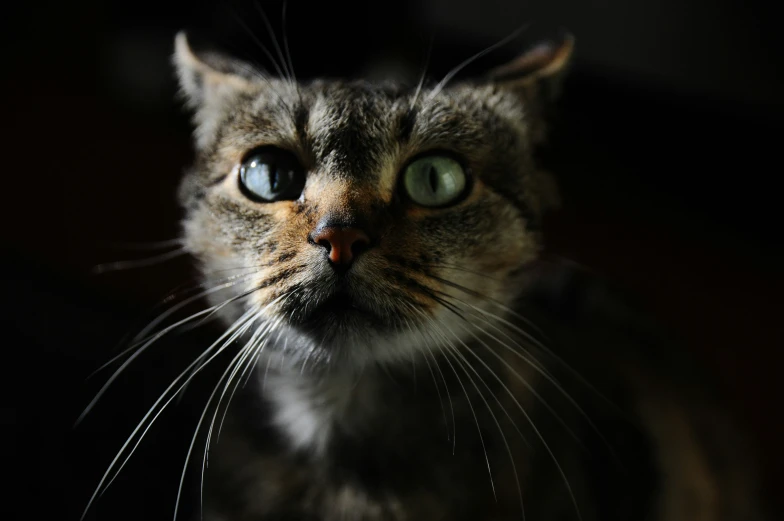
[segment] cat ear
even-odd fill
[[[539,43],[511,62],[490,71],[489,79],[501,87],[513,91],[523,99],[532,115],[532,122],[534,126],[534,142],[540,142],[544,140],[546,116],[550,105],[560,94],[562,83],[572,59],[574,47],[574,36],[564,32],[557,38]]]
[[[240,94],[250,92],[257,88],[261,73],[249,65],[213,52],[194,53],[184,32],[179,32],[175,38],[175,51],[173,60],[178,76],[180,88],[188,106],[195,111],[197,144],[203,145],[213,133],[222,113],[228,104]]]

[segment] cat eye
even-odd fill
[[[242,163],[240,169],[239,182],[241,191],[251,199],[264,202],[269,202],[285,200],[295,200],[301,195],[305,182],[305,174],[304,170],[293,154],[285,150],[269,147],[251,153]]]
[[[438,207],[455,203],[464,194],[467,184],[467,176],[461,164],[453,158],[443,155],[431,155],[416,160],[407,166],[403,174],[403,186],[407,194],[412,201],[422,206],[431,207]]]

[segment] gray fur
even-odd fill
[[[269,327],[263,351],[257,352],[257,375],[230,412],[207,475],[207,515],[210,520],[520,520],[522,499],[529,519],[548,521],[571,519],[751,520],[756,507],[744,458],[726,479],[703,452],[689,421],[698,394],[686,380],[678,400],[673,400],[663,371],[639,347],[656,335],[615,331],[605,320],[576,325],[550,313],[525,307],[537,285],[548,279],[537,263],[541,247],[536,222],[558,199],[551,180],[533,161],[534,146],[543,138],[544,121],[539,86],[560,72],[572,47],[522,61],[525,74],[499,76],[420,92],[402,85],[330,80],[296,84],[261,74],[227,58],[195,57],[181,34],[175,59],[184,95],[195,115],[197,160],[181,187],[184,244],[201,265],[207,287],[217,286],[230,273],[242,274],[224,292],[212,294],[214,305],[247,293],[219,310],[228,326],[254,306],[260,309],[256,331]],[[272,145],[293,152],[308,173],[304,193],[298,200],[261,203],[245,198],[238,188],[238,166],[252,149]],[[401,195],[399,175],[407,163],[422,154],[438,152],[456,156],[470,175],[471,192],[456,205],[438,209],[418,208]],[[374,245],[358,259],[345,279],[333,273],[322,248],[307,240],[312,230],[325,220],[364,228]],[[341,286],[362,310],[313,322],[307,318]],[[595,424],[619,414],[623,421],[608,420],[611,440],[633,444],[617,461],[598,439]],[[547,346],[521,313],[549,329]],[[598,387],[587,391],[562,360]],[[608,410],[601,394],[619,396],[624,403]],[[665,414],[677,429],[656,422],[657,414]],[[689,454],[680,468],[669,454]],[[743,488],[741,493],[723,494],[726,484]],[[694,477],[675,482],[664,471]],[[601,468],[607,483],[592,482]],[[639,472],[621,480],[622,468]],[[546,347],[558,345],[557,357]]]

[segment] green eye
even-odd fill
[[[421,158],[411,163],[405,170],[403,176],[403,184],[406,192],[413,202],[423,206],[434,207],[447,205],[456,201],[464,193],[467,183],[466,175],[460,163],[449,157],[434,155]]]

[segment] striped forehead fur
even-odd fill
[[[533,223],[547,204],[538,179],[547,176],[533,164],[529,112],[519,93],[491,82],[465,83],[418,90],[405,85],[361,81],[319,80],[294,84],[284,79],[241,77],[210,93],[197,90],[222,81],[224,72],[212,70],[200,85],[184,83],[184,88],[196,89],[197,161],[182,183],[181,198],[187,210],[184,223],[185,243],[199,261],[207,283],[216,284],[219,274],[239,270],[238,282],[226,289],[232,296],[249,295],[221,307],[220,313],[230,325],[255,306],[261,326],[275,331],[274,339],[268,339],[260,364],[277,370],[332,372],[327,388],[333,395],[350,394],[355,376],[369,366],[396,364],[429,355],[453,335],[462,342],[478,332],[467,328],[455,309],[466,306],[467,293],[480,288],[497,303],[512,304],[524,285],[525,267],[535,259],[541,246]],[[239,168],[251,153],[269,146],[292,152],[307,174],[303,192],[297,199],[264,204],[247,199],[239,188]],[[440,208],[419,207],[402,194],[401,175],[409,163],[426,155],[446,155],[458,161],[466,176],[466,195],[455,204]],[[276,417],[299,446],[325,447],[332,408],[299,401],[317,391],[288,392],[300,386],[282,386],[270,395],[279,408]],[[355,261],[349,278],[341,279],[327,264],[323,249],[314,245],[313,232],[324,225],[361,227],[369,237],[373,247]],[[311,311],[327,304],[339,286],[373,317],[364,321],[350,318],[303,329],[301,325]],[[470,302],[472,313],[491,311],[489,302]],[[215,305],[225,301],[225,292],[210,295]],[[345,396],[334,402],[347,404]]]

